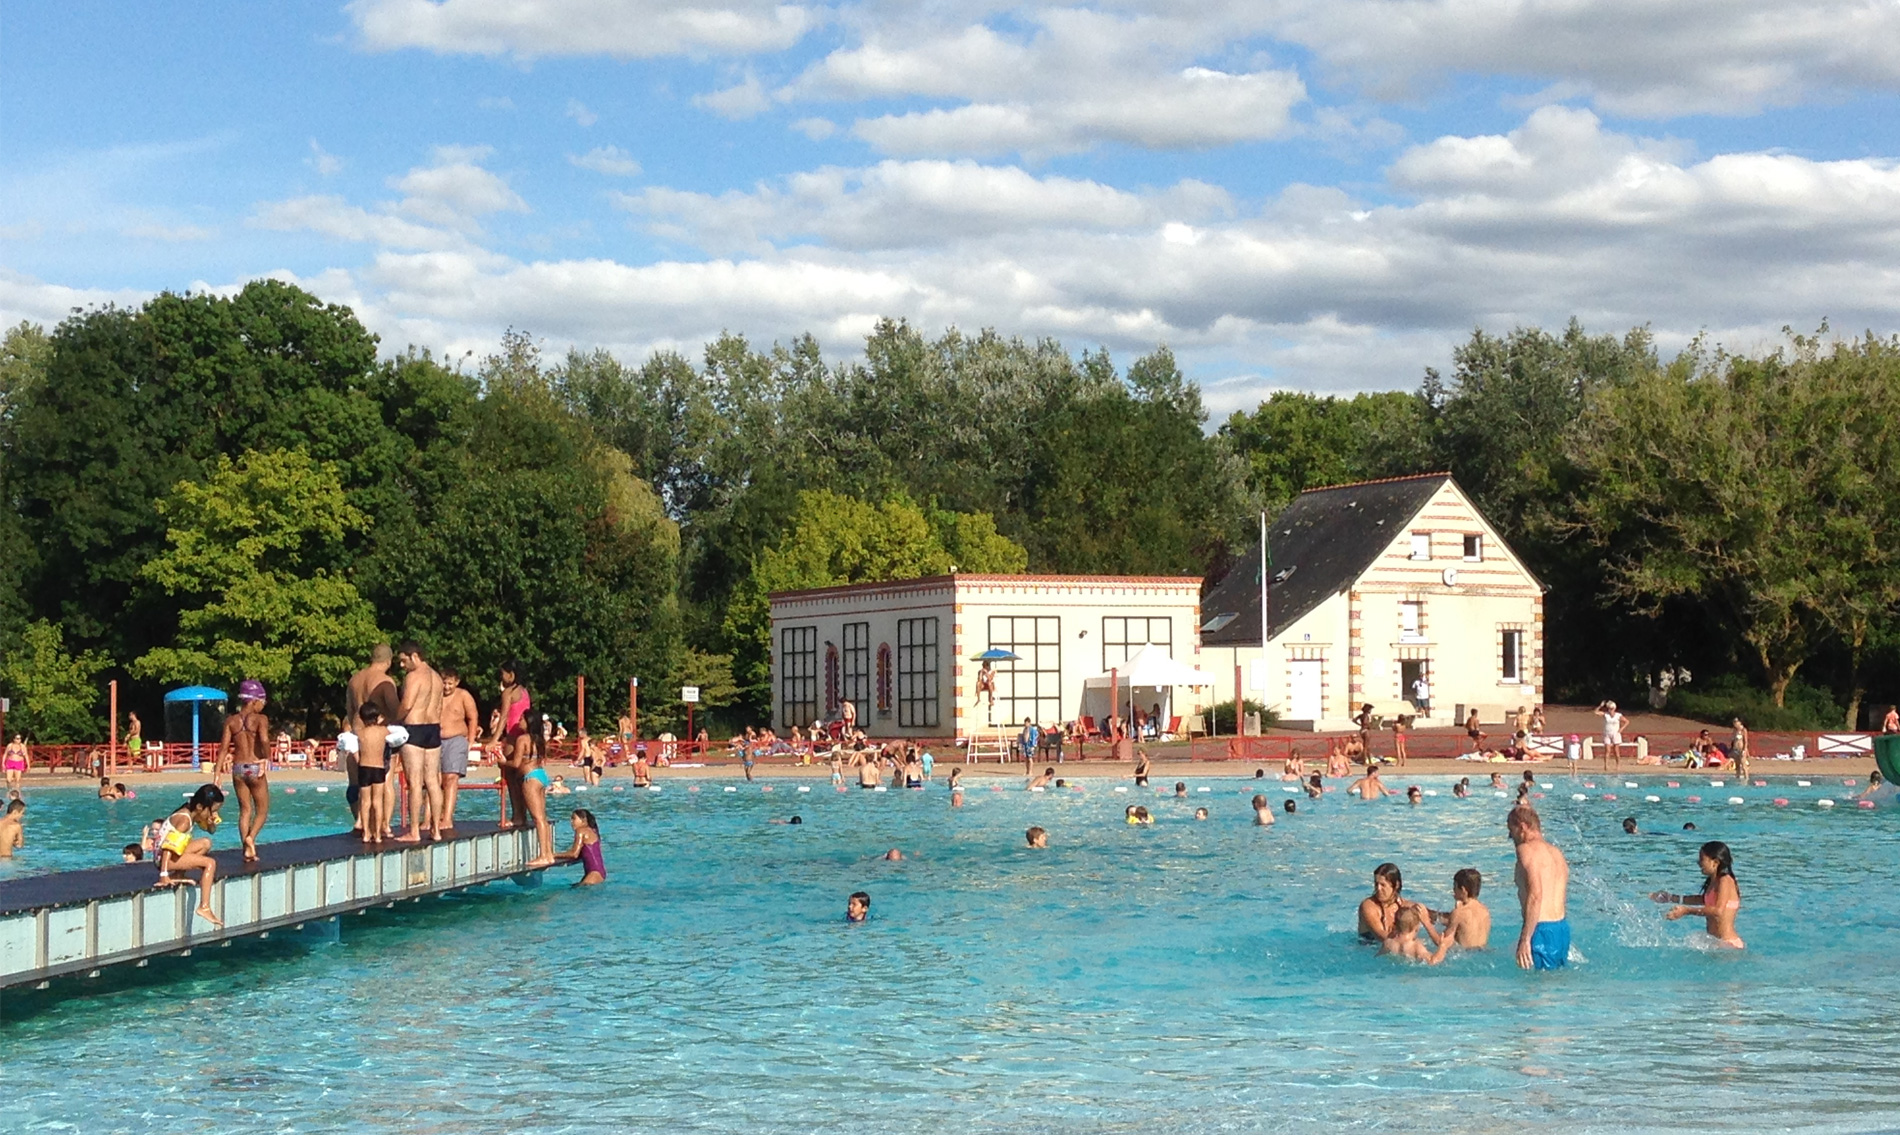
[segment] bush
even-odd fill
[[[1846,714],[1827,691],[1796,681],[1789,685],[1784,706],[1776,707],[1769,692],[1751,685],[1738,675],[1723,675],[1704,683],[1696,683],[1672,689],[1666,707],[1666,712],[1723,727],[1739,716],[1750,730],[1762,731],[1840,730]]]
[[[1211,711],[1215,730],[1219,735],[1232,736],[1238,732],[1235,722],[1234,702],[1230,700],[1214,705]],[[1259,702],[1252,699],[1247,699],[1243,701],[1244,713],[1259,713],[1263,729],[1277,723],[1277,715],[1267,709]]]

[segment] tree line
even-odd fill
[[[1592,699],[1682,681],[1677,696],[1757,697],[1769,712],[1843,717],[1872,696],[1888,697],[1900,574],[1890,567],[1892,435],[1882,412],[1900,350],[1892,340],[1792,336],[1781,351],[1738,358],[1698,343],[1665,364],[1647,333],[1473,332],[1447,375],[1428,370],[1416,392],[1333,397],[1281,392],[1210,430],[1200,394],[1164,346],[1119,367],[1109,354],[983,332],[926,336],[900,320],[877,324],[857,359],[826,360],[810,336],[768,346],[723,334],[695,358],[663,351],[635,364],[595,349],[545,359],[529,334],[510,331],[489,357],[455,363],[414,348],[389,356],[350,311],[280,281],[256,281],[232,296],[162,294],[140,307],[80,310],[53,329],[19,325],[0,352],[0,690],[15,700],[9,723],[48,741],[100,737],[105,678],[149,715],[171,685],[264,678],[280,711],[314,732],[328,728],[341,682],[373,642],[413,638],[484,692],[501,661],[515,659],[539,694],[570,705],[577,675],[601,692],[640,678],[648,729],[678,724],[677,686],[692,683],[723,725],[759,719],[770,701],[767,595],[776,590],[954,570],[1222,575],[1253,532],[1252,516],[1316,485],[1449,468],[1547,584],[1549,696]]]

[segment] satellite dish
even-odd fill
[[[1456,568],[1452,567],[1445,567],[1441,573],[1441,577],[1445,586],[1455,586],[1458,578],[1458,573]]]

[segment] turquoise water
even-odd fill
[[[1515,1131],[1860,1131],[1900,1125],[1900,1031],[1893,1004],[1897,810],[1814,806],[1851,790],[1819,772],[1811,788],[1711,789],[1705,781],[1551,781],[1542,801],[1548,834],[1572,859],[1576,965],[1564,974],[1526,975],[1508,957],[1516,926],[1501,798],[1452,799],[1448,779],[1415,778],[1437,794],[1419,806],[1325,798],[1266,830],[1250,826],[1249,795],[1286,799],[1279,783],[1195,778],[1187,802],[1092,782],[1085,792],[972,791],[957,811],[944,791],[869,793],[668,782],[661,793],[598,791],[568,799],[600,814],[612,879],[598,889],[489,887],[477,896],[348,920],[341,945],[221,954],[175,967],[172,978],[12,1015],[0,1035],[0,1130],[105,1132],[490,1131],[946,1132]],[[1378,958],[1354,941],[1354,909],[1379,861],[1404,867],[1408,896],[1445,906],[1453,870],[1478,866],[1497,922],[1493,950],[1428,970]],[[34,792],[29,851],[4,873],[81,865],[132,837],[157,800],[101,804],[80,790]],[[1698,949],[1699,922],[1664,923],[1648,891],[1696,889],[1695,847],[1707,837],[1731,842],[1744,895],[1742,955]],[[329,830],[341,800],[305,790],[279,799],[275,838]],[[842,923],[845,895],[862,888],[874,896],[868,925]],[[1151,829],[1120,823],[1131,801],[1158,814]],[[1029,823],[1050,829],[1048,851],[1022,847]],[[1632,813],[1660,835],[1624,836],[1618,822]],[[797,811],[801,827],[766,824]]]

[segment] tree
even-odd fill
[[[723,625],[727,640],[735,644],[737,676],[752,700],[769,699],[770,663],[769,596],[774,592],[861,582],[908,579],[959,571],[971,573],[1018,573],[1027,565],[1027,553],[1021,546],[997,534],[991,517],[926,511],[901,494],[876,504],[825,490],[801,492],[793,519],[779,541],[759,555],[747,582],[730,605]],[[944,535],[949,533],[958,550],[955,555],[946,547]]]
[[[308,709],[345,680],[378,635],[374,612],[343,570],[346,538],[369,527],[366,517],[347,502],[335,465],[317,462],[301,450],[277,450],[219,459],[214,473],[202,483],[182,482],[157,508],[168,523],[168,550],[144,565],[144,574],[169,594],[193,605],[181,612],[176,645],[151,649],[133,663],[134,674],[166,681],[231,683],[252,677],[279,688],[278,702]]]
[[[1348,399],[1289,391],[1275,391],[1250,414],[1234,412],[1217,434],[1247,466],[1247,483],[1269,511],[1278,511],[1305,489],[1436,470],[1433,408],[1420,396],[1395,392],[1359,394]]]
[[[12,698],[12,709],[8,716],[9,731],[24,734],[41,743],[59,744],[97,741],[104,734],[104,720],[98,709],[103,695],[96,679],[112,665],[104,656],[87,650],[75,655],[67,650],[62,629],[56,624],[43,619],[32,622],[0,659],[0,687]]]

